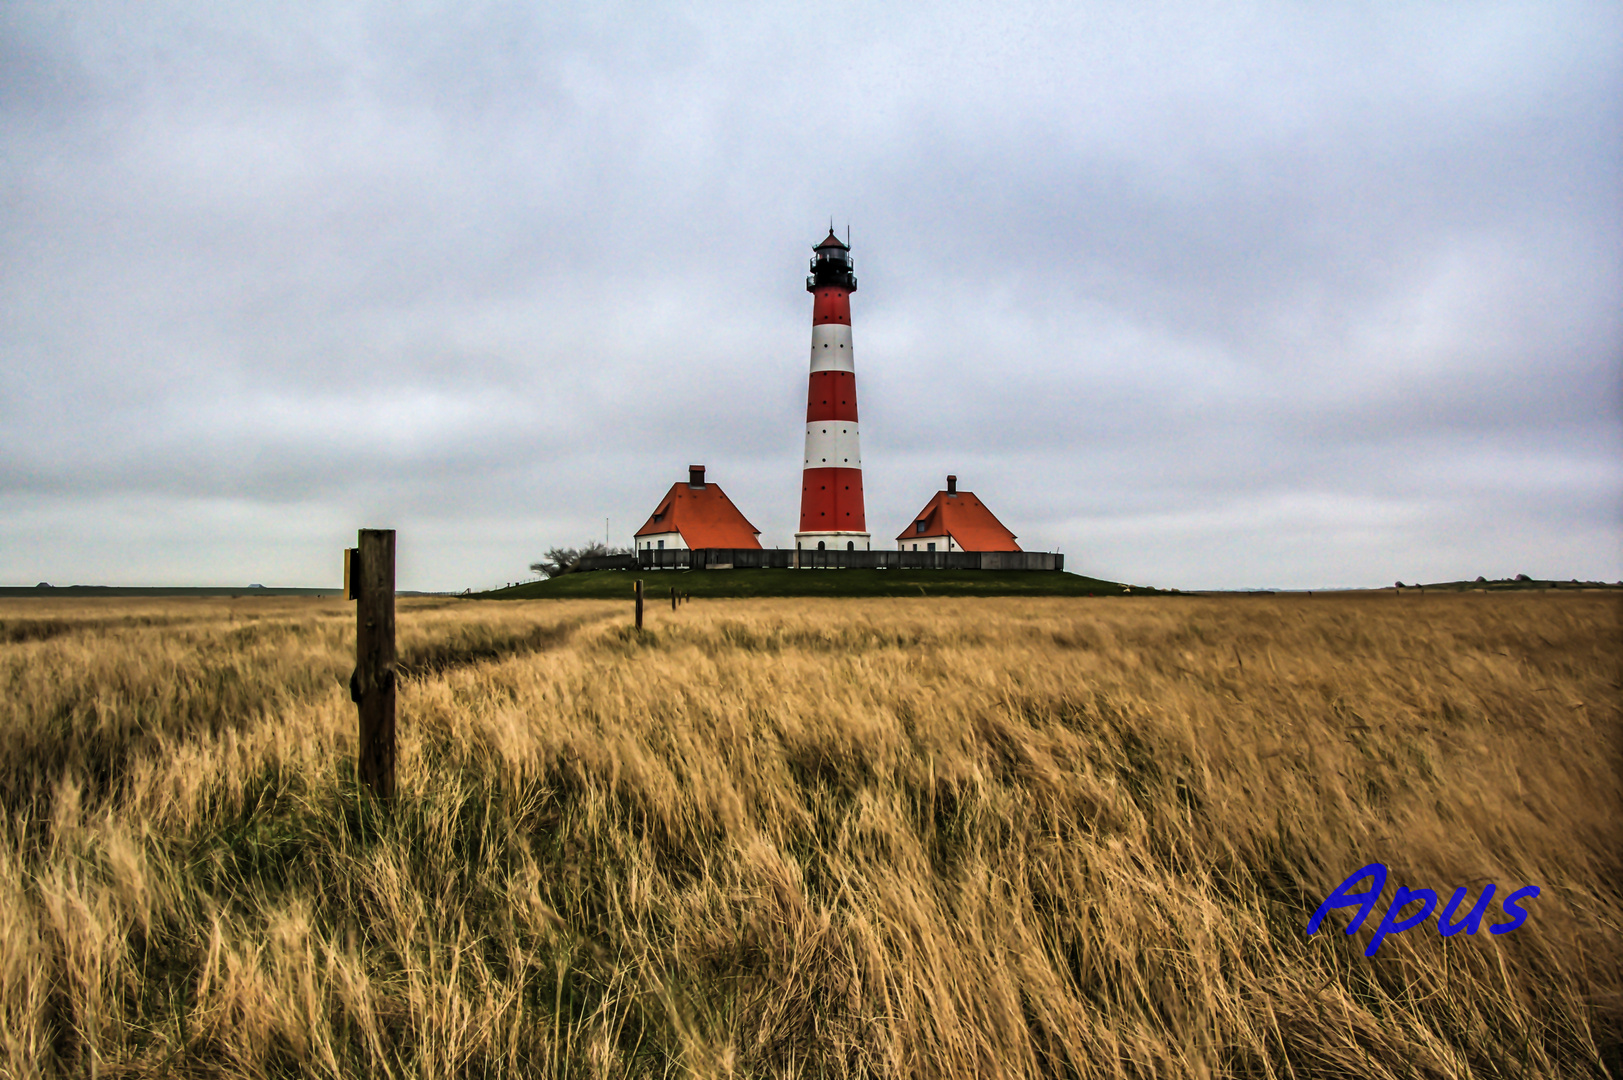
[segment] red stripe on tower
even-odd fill
[[[796,535],[796,548],[869,550],[872,541],[865,524],[849,296],[857,288],[849,246],[839,240],[831,229],[828,237],[815,248],[806,289],[814,295],[813,325],[806,421],[800,530]]]

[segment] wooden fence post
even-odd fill
[[[636,579],[635,584],[635,626],[637,630],[641,630],[643,626],[644,586],[642,579]]]
[[[357,624],[356,667],[350,682],[351,697],[359,706],[358,778],[380,799],[392,801],[395,791],[396,640],[395,635],[395,530],[361,529],[358,534],[359,548],[346,551],[346,597],[357,601]]]
[[[677,608],[677,592],[672,585],[670,592],[671,608],[674,612]]]

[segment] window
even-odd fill
[[[847,550],[850,551],[854,551],[854,541],[848,541]]]
[[[825,542],[819,540],[818,545],[818,550],[825,550]]]
[[[917,543],[915,543],[911,546],[913,551],[917,551],[918,547]]]
[[[920,520],[916,522],[916,534],[921,534],[925,531],[926,525],[926,521]]]
[[[666,542],[662,539],[658,541],[658,548],[663,550]]]
[[[933,552],[936,550],[936,545],[933,541],[927,544],[928,551]]]

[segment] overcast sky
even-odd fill
[[[1623,579],[1623,9],[1615,4],[1172,5],[138,4],[1,2],[0,20],[0,583],[331,585],[358,526],[399,529],[400,588],[460,590],[516,582],[550,545],[630,537],[689,463],[702,462],[774,547],[794,543],[812,303],[803,286],[811,245],[849,222],[860,289],[852,300],[869,528],[886,547],[953,471],[1032,549],[1063,550],[1069,570],[1135,583],[1184,588],[1323,587],[1478,576]]]

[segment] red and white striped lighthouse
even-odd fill
[[[857,287],[849,246],[838,239],[831,228],[828,237],[815,247],[806,288],[814,297],[808,404],[806,423],[800,527],[796,535],[796,548],[870,550],[870,539],[865,520],[849,296]]]

